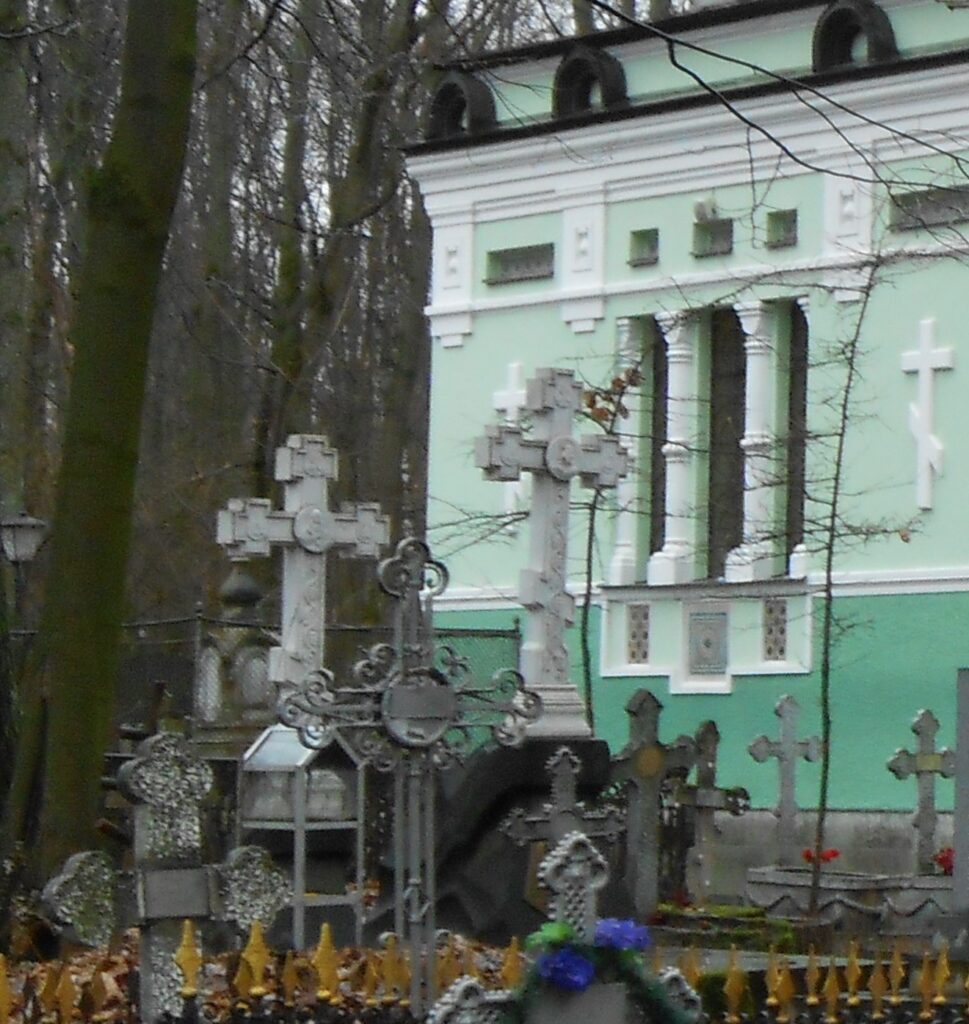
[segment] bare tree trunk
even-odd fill
[[[79,270],[71,335],[75,354],[51,545],[50,585],[43,607],[40,630],[25,672],[25,711],[15,775],[3,830],[7,843],[32,840],[30,872],[34,879],[46,877],[67,855],[95,841],[93,827],[99,807],[102,763],[113,725],[119,637],[146,366],[160,272],[186,150],[195,59],[196,7],[194,0],[130,0],[127,17],[121,93],[110,143],[89,187],[86,222],[87,238]]]

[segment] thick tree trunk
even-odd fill
[[[120,100],[111,139],[102,163],[92,178],[88,194],[86,243],[81,261],[71,335],[75,354],[53,526],[50,576],[39,633],[25,673],[25,717],[4,834],[8,841],[34,840],[30,868],[36,879],[46,877],[68,854],[94,842],[93,826],[99,809],[102,760],[110,739],[114,715],[118,646],[146,366],[160,271],[186,150],[195,59],[196,0],[130,0],[127,17]]]

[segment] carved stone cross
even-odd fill
[[[707,721],[700,726],[696,734],[697,757],[696,766],[696,783],[692,785],[681,785],[676,792],[676,799],[682,805],[694,808],[696,817],[696,829],[695,842],[691,850],[689,866],[695,879],[694,894],[701,904],[709,894],[712,880],[712,865],[710,852],[716,835],[715,815],[717,811],[725,811],[736,816],[742,815],[750,806],[748,791],[741,787],[723,788],[716,785],[716,765],[720,736],[715,722]]]
[[[513,362],[508,365],[507,381],[504,387],[493,393],[492,404],[502,421],[509,426],[518,426],[527,399],[522,362]],[[505,527],[507,533],[517,533],[518,523],[512,518],[524,504],[526,494],[525,477],[504,483],[504,512],[510,518]]]
[[[320,435],[290,435],[286,445],[276,450],[275,478],[285,485],[283,510],[274,510],[267,498],[232,498],[218,516],[217,539],[233,561],[268,556],[275,545],[283,548],[282,643],[270,651],[269,677],[274,683],[296,686],[323,667],[323,635],[325,616],[325,563],[327,552],[375,558],[389,539],[389,520],[375,503],[344,504],[338,512],[330,511],[327,493],[328,481],[337,479],[337,454]]]
[[[544,805],[542,812],[530,814],[521,808],[514,809],[499,826],[500,831],[518,846],[541,840],[554,844],[571,832],[580,831],[589,836],[605,838],[609,842],[615,841],[623,832],[622,816],[616,808],[588,809],[577,798],[577,782],[580,769],[580,760],[569,748],[562,746],[547,762],[546,769],[551,778],[551,800]]]
[[[956,754],[947,748],[936,751],[935,742],[940,723],[930,710],[921,709],[910,726],[918,741],[916,753],[898,749],[886,766],[898,779],[903,780],[914,774],[917,778],[918,800],[913,822],[917,835],[917,864],[919,873],[932,873],[935,850],[935,834],[937,818],[935,806],[935,778],[937,774],[949,779],[955,774]]]
[[[539,868],[539,883],[550,891],[549,916],[553,921],[567,923],[575,929],[578,943],[592,943],[595,935],[598,893],[608,881],[608,867],[605,860],[587,836],[579,832],[571,832],[561,839],[542,862]]]
[[[529,730],[530,734],[559,737],[588,736],[590,732],[581,698],[570,678],[569,659],[565,643],[565,631],[573,616],[574,601],[567,591],[567,547],[571,482],[576,475],[585,487],[614,487],[627,471],[629,458],[616,437],[605,435],[573,437],[574,418],[581,406],[583,389],[570,370],[541,368],[527,383],[525,408],[532,428],[530,436],[524,437],[521,427],[504,424],[490,427],[475,443],[475,462],[489,480],[517,481],[523,471],[533,474],[529,567],[522,571],[519,583],[520,599],[526,610],[521,669],[528,685],[540,696],[545,713]]]
[[[625,785],[627,793],[626,836],[626,884],[633,897],[637,915],[646,920],[655,911],[658,901],[660,791],[664,779],[669,773],[679,770],[685,774],[695,763],[697,755],[696,744],[692,737],[680,736],[673,744],[662,744],[658,738],[659,718],[663,705],[650,691],[644,689],[636,692],[627,703],[625,709],[629,718],[629,742],[613,763],[610,777],[612,782]]]
[[[802,758],[810,762],[818,761],[821,755],[820,739],[816,736],[801,740],[797,740],[797,721],[800,711],[798,703],[792,695],[784,695],[775,705],[775,714],[780,720],[779,740],[771,740],[765,735],[758,736],[748,747],[749,754],[759,763],[764,763],[770,756],[778,760],[779,786],[779,799],[774,811],[777,822],[777,836],[779,863],[790,866],[796,864],[797,837],[796,830],[798,809],[795,792],[797,758]]]
[[[909,428],[916,441],[916,492],[917,504],[920,509],[930,509],[933,505],[932,485],[934,475],[941,474],[943,466],[943,444],[933,432],[934,412],[934,372],[954,368],[954,355],[952,347],[934,348],[935,320],[929,317],[920,322],[918,349],[902,354],[901,364],[903,372],[917,374],[917,401],[909,404]]]

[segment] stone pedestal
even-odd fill
[[[595,983],[582,992],[571,992],[544,987],[539,998],[526,1008],[523,1024],[588,1024],[591,1020],[601,1024],[634,1024],[639,1018],[628,996],[626,986],[620,982],[609,983]]]

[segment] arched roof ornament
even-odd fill
[[[622,63],[608,52],[579,44],[563,58],[556,72],[553,89],[553,114],[556,118],[579,114],[593,109],[593,88],[598,85],[601,105],[605,109],[612,109],[624,105],[628,99],[625,75]]]
[[[477,135],[494,129],[497,123],[494,98],[490,87],[470,72],[452,70],[444,78],[435,91],[431,103],[425,138],[430,141]]]
[[[813,38],[812,66],[815,73],[858,63],[876,63],[896,58],[898,54],[893,28],[887,14],[872,0],[835,0],[822,13],[816,25]],[[867,56],[859,62],[852,54],[858,38],[864,38],[867,48]]]

